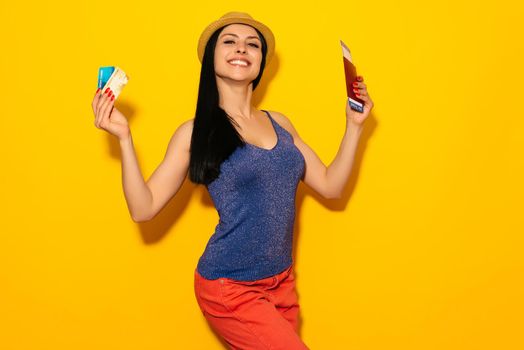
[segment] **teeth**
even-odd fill
[[[248,65],[246,61],[238,60],[233,60],[228,62],[234,65],[239,65],[246,66]]]

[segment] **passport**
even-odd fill
[[[123,70],[117,66],[103,66],[99,68],[98,77],[98,85],[97,87],[102,89],[102,92],[104,92],[106,88],[110,88],[114,95],[116,100],[120,94],[123,88],[128,82],[129,78]]]
[[[352,84],[356,81],[357,73],[356,67],[353,63],[351,53],[347,45],[341,40],[340,41],[342,47],[343,55],[343,60],[344,66],[347,95],[350,106],[353,110],[360,112],[364,112],[364,101],[358,98],[353,90]]]

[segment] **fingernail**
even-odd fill
[[[356,93],[358,93],[359,90],[358,89],[354,89],[352,90]]]
[[[109,93],[107,92],[111,89],[107,88],[106,89],[104,92],[104,94]]]
[[[358,86],[358,82],[353,82],[353,86]]]
[[[357,97],[361,95],[357,93],[355,94]]]
[[[115,97],[113,94],[111,97],[111,101],[113,101]]]
[[[101,89],[102,88],[98,88],[96,91],[97,94]]]

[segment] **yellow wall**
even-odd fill
[[[1,204],[0,265],[0,349],[223,349],[199,311],[193,292],[193,271],[218,219],[206,190],[187,181],[181,191],[153,221],[139,225],[130,220],[122,190],[119,148],[115,138],[94,126],[91,105],[99,65],[120,65],[131,79],[116,104],[129,118],[142,171],[147,178],[163,158],[172,131],[194,114],[200,66],[196,53],[198,35],[207,24],[229,10],[246,11],[270,26],[276,35],[276,58],[269,66],[256,97],[257,107],[286,113],[304,139],[328,165],[334,158],[344,131],[345,90],[339,38],[350,46],[359,73],[363,75],[375,104],[359,146],[356,166],[342,200],[322,200],[302,183],[299,188],[295,255],[298,293],[302,309],[302,337],[312,349],[523,349],[524,308],[522,200],[524,193],[522,86],[523,12],[517,1],[385,1],[251,2],[241,1],[159,2],[149,1],[19,2],[2,0],[0,7],[1,68],[0,185]]]

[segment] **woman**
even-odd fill
[[[191,181],[206,186],[218,211],[220,219],[194,272],[196,298],[202,312],[210,324],[232,349],[308,349],[298,335],[298,317],[299,309],[292,266],[292,248],[296,189],[300,179],[325,198],[339,198],[350,173],[362,126],[373,105],[361,77],[354,85],[365,105],[364,113],[356,113],[346,104],[346,131],[335,159],[327,168],[311,148],[301,139],[289,119],[279,112],[255,109],[252,105],[252,93],[260,81],[266,63],[272,58],[274,51],[274,36],[269,28],[245,13],[229,12],[208,26],[199,38],[198,55],[202,65],[195,118],[182,123],[173,134],[164,159],[146,183],[139,169],[127,120],[115,107],[111,91],[97,91],[93,103],[96,127],[103,129],[118,137],[121,144],[124,193],[133,221],[140,222],[152,219],[178,191],[188,173]]]

